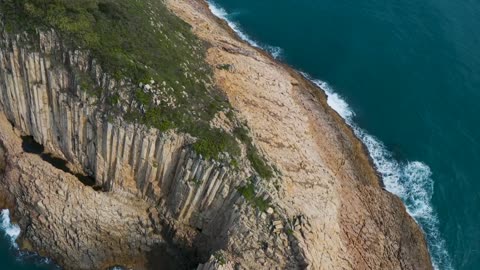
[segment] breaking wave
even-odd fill
[[[19,226],[11,222],[10,213],[9,209],[3,209],[0,213],[0,231],[2,231],[7,239],[10,241],[11,247],[16,255],[17,259],[20,263],[31,263],[35,265],[42,266],[48,266],[48,269],[61,270],[51,259],[39,256],[39,255],[33,252],[25,251],[20,250],[18,245],[16,241],[20,235],[21,231]]]
[[[430,168],[425,163],[417,161],[407,162],[401,162],[394,159],[392,154],[381,141],[358,126],[354,121],[355,112],[349,107],[348,103],[325,82],[311,78],[307,73],[301,73],[326,92],[328,103],[346,122],[353,130],[356,135],[366,146],[377,170],[381,175],[386,189],[401,198],[405,204],[408,212],[421,226],[426,234],[434,268],[449,270],[453,269],[449,255],[446,249],[446,244],[438,228],[439,222],[431,202],[434,191],[434,185]],[[239,25],[229,19],[230,15],[222,8],[212,1],[208,1],[211,12],[216,16],[226,21],[230,27],[237,33],[239,37],[253,46],[267,51],[275,58],[280,58],[284,51],[279,47],[262,44],[252,39],[242,31]],[[16,240],[20,234],[19,226],[11,223],[9,210],[2,210],[0,217],[0,228],[8,238],[14,248],[19,249]],[[121,269],[119,266],[113,269]]]
[[[0,230],[4,232],[5,236],[10,240],[12,246],[16,249],[18,249],[18,245],[17,245],[16,241],[19,236],[21,231],[19,226],[11,223],[10,214],[9,210],[7,209],[3,209],[5,210],[1,210],[0,219]]]
[[[377,170],[381,175],[386,189],[390,192],[400,197],[406,206],[408,213],[420,224],[426,235],[432,260],[433,265],[435,269],[449,270],[453,269],[449,254],[448,254],[445,241],[442,237],[438,228],[439,222],[431,202],[434,191],[434,183],[432,179],[432,173],[428,165],[419,161],[407,162],[401,162],[394,159],[392,154],[380,140],[369,134],[364,130],[356,125],[354,118],[355,114],[346,101],[339,95],[325,82],[313,79],[306,74],[302,73],[305,77],[309,79],[326,92],[328,105],[343,117],[348,125],[352,127],[356,135],[366,146]]]
[[[431,202],[434,190],[433,186],[432,173],[428,165],[422,162],[417,161],[407,162],[401,162],[394,159],[392,154],[381,141],[358,126],[354,121],[355,114],[346,101],[338,94],[325,82],[311,78],[307,73],[301,73],[326,92],[328,104],[344,118],[347,124],[352,127],[356,135],[366,146],[377,170],[381,175],[386,189],[401,198],[405,204],[408,212],[421,226],[425,233],[429,247],[434,269],[453,270],[449,254],[448,254],[445,241],[441,236],[439,229],[439,222]],[[268,52],[275,58],[279,58],[283,52],[281,48],[267,45],[261,45],[256,41],[252,40],[248,35],[243,32],[238,24],[230,20],[230,15],[222,8],[212,1],[208,1],[211,12],[218,17],[226,21],[231,28],[244,40],[256,47],[264,49]]]
[[[232,15],[238,15],[238,13],[232,14],[228,14],[224,9],[220,7],[214,2],[209,0],[208,2],[210,10],[214,15],[222,19],[227,22],[230,28],[234,30],[241,39],[247,42],[253,46],[264,50],[271,54],[275,59],[281,58],[283,52],[282,48],[259,43],[251,38],[246,34],[242,30],[239,25],[231,20]]]

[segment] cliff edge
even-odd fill
[[[324,93],[298,73],[238,39],[225,23],[212,15],[205,2],[196,0],[179,0],[132,2],[92,1],[82,6],[67,6],[64,16],[79,16],[83,24],[53,19],[32,28],[14,29],[4,17],[0,57],[0,138],[5,164],[0,186],[1,204],[14,210],[14,216],[22,229],[21,247],[52,258],[66,269],[107,269],[118,265],[138,269],[338,269],[433,269],[421,229],[408,214],[400,199],[384,190],[364,147],[337,113],[327,105]],[[145,37],[142,43],[128,40],[116,43],[99,35],[99,31],[75,31],[80,28],[102,23],[98,29],[125,19],[128,14],[121,10],[128,5],[135,19],[125,27],[141,26],[150,27],[153,39]],[[26,14],[38,21],[45,10],[34,1],[22,0]],[[142,44],[159,49],[150,53],[136,48]],[[82,41],[72,45],[66,37]]]

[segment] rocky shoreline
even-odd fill
[[[120,121],[102,121],[97,113],[94,100],[78,90],[73,67],[83,70],[100,70],[81,52],[62,51],[70,66],[56,67],[45,54],[57,50],[58,41],[53,33],[40,33],[40,53],[27,50],[14,41],[0,52],[0,142],[5,148],[6,170],[0,186],[1,198],[5,198],[5,206],[13,207],[15,217],[22,229],[21,247],[52,258],[66,269],[104,269],[118,265],[139,269],[168,269],[167,263],[183,262],[172,269],[239,269],[432,269],[431,262],[421,229],[408,214],[400,199],[384,190],[364,146],[340,116],[327,105],[325,94],[299,73],[239,39],[227,24],[214,16],[204,1],[190,0],[167,0],[167,5],[171,11],[192,26],[194,34],[208,44],[207,61],[213,68],[215,85],[223,91],[239,116],[250,128],[254,143],[276,169],[278,175],[271,181],[254,181],[255,189],[254,198],[268,203],[268,209],[262,210],[239,192],[238,187],[246,185],[252,172],[246,164],[241,171],[202,158],[187,147],[191,138],[174,132],[165,133]],[[30,135],[51,154],[67,162],[71,171],[91,174],[103,191],[85,185],[74,175],[56,168],[37,155],[24,152],[20,136]],[[107,88],[115,85],[102,72],[97,72],[98,80]],[[228,120],[218,124],[228,128]]]
[[[290,171],[289,165],[302,162],[301,172],[312,172],[319,167],[328,168],[335,179],[336,184],[328,185],[329,181],[322,180],[322,187],[311,197],[301,202],[297,211],[306,211],[305,206],[316,201],[318,194],[325,194],[324,189],[332,188],[338,192],[330,201],[326,195],[318,205],[327,205],[338,198],[340,233],[335,228],[329,237],[332,241],[332,235],[338,234],[340,240],[334,240],[330,247],[330,257],[339,256],[334,250],[352,252],[353,263],[344,267],[363,268],[394,269],[397,263],[387,264],[373,254],[384,252],[384,245],[401,247],[397,254],[386,255],[396,257],[403,269],[430,269],[431,265],[423,234],[420,228],[406,212],[403,204],[397,197],[382,189],[381,180],[376,173],[365,147],[355,136],[352,130],[336,112],[328,106],[324,93],[295,70],[275,60],[268,54],[241,41],[227,24],[213,15],[204,1],[178,1],[172,0],[168,2],[172,10],[183,19],[193,25],[196,34],[213,45],[209,52],[208,59],[213,66],[223,63],[233,63],[234,72],[217,71],[216,76],[217,82],[228,95],[234,106],[246,118],[255,131],[260,146],[276,165],[285,161],[285,171]],[[291,207],[300,198],[311,192],[318,183],[314,179],[328,178],[321,172],[314,173],[313,182],[305,181],[309,176],[293,170],[290,181],[295,184],[308,186],[290,195],[282,194],[283,200],[289,202]],[[293,149],[303,149],[308,145],[316,145],[320,148],[307,160],[301,158],[310,151],[306,150],[287,162],[285,156],[292,156]],[[282,142],[272,142],[272,137],[286,141],[301,142],[301,146],[291,147],[282,153],[286,145]],[[321,163],[308,167],[316,154],[320,154]],[[328,268],[328,260],[314,263],[313,270],[320,266]],[[298,130],[307,130],[314,131],[304,136],[298,136]],[[312,262],[325,255],[319,252],[311,257]],[[297,121],[287,121],[295,117],[298,106],[300,113]],[[319,221],[323,230],[331,226]],[[337,268],[342,264],[337,261],[331,267]],[[287,126],[296,127],[296,130],[287,130]],[[346,247],[341,244],[337,246],[338,242],[346,242]],[[279,128],[266,129],[277,124]],[[302,127],[298,122],[309,123]],[[324,249],[325,241],[318,249]],[[250,77],[249,73],[258,74]],[[384,238],[379,233],[389,236]],[[284,179],[289,177],[285,172]]]

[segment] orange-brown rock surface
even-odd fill
[[[216,82],[227,94],[232,104],[248,122],[260,147],[282,173],[283,190],[281,204],[290,215],[303,215],[308,221],[310,229],[294,232],[310,269],[430,269],[431,265],[422,232],[409,215],[398,198],[382,189],[379,178],[372,167],[362,145],[336,113],[327,106],[325,95],[289,68],[279,64],[270,57],[238,40],[224,24],[210,14],[204,3],[191,0],[182,1],[168,0],[170,8],[194,27],[194,32],[212,45],[208,52],[208,59],[212,66],[231,65],[231,70],[218,69],[215,74]]]

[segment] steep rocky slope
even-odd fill
[[[325,96],[310,83],[287,67],[281,66],[269,57],[235,38],[231,30],[212,16],[203,2],[169,0],[169,6],[186,21],[194,26],[194,34],[214,44],[208,51],[207,59],[213,65],[228,64],[233,67],[234,72],[216,71],[216,81],[227,94],[232,104],[248,122],[259,145],[282,173],[283,191],[281,196],[283,205],[291,214],[301,215],[310,225],[309,230],[293,231],[311,268],[396,269],[431,269],[429,257],[421,231],[406,211],[400,200],[381,188],[380,180],[371,165],[362,145],[336,113],[327,106]]]
[[[238,151],[229,143],[211,155],[203,132],[197,133],[180,125],[167,128],[146,118],[149,111],[162,114],[156,99],[171,105],[168,110],[182,109],[175,105],[179,97],[161,91],[163,83],[130,81],[113,76],[93,51],[69,47],[56,30],[43,29],[25,34],[2,33],[0,56],[0,140],[5,149],[6,168],[0,191],[6,206],[14,207],[16,217],[23,230],[23,246],[53,258],[67,269],[103,269],[110,266],[123,265],[140,269],[163,269],[165,256],[175,258],[181,265],[172,265],[172,269],[199,267],[201,269],[432,269],[423,235],[398,198],[384,191],[362,145],[338,115],[329,108],[323,93],[297,73],[237,39],[224,23],[212,16],[204,2],[192,0],[170,0],[165,3],[178,16],[192,26],[192,32],[206,44],[205,59],[212,71],[211,83],[206,76],[204,86],[212,85],[224,93],[234,110],[223,104],[211,118],[195,118],[199,123],[207,120],[211,130],[221,130],[218,137],[233,138]],[[65,160],[68,170],[61,171],[41,156],[25,152],[19,135],[30,136],[57,160]],[[152,99],[146,106],[139,103],[138,88]],[[94,180],[91,186],[85,186],[79,175],[90,175]],[[174,123],[179,119],[166,117],[160,123]],[[214,90],[207,90],[207,95],[218,101]],[[102,93],[92,95],[90,91],[102,88]],[[138,117],[131,118],[132,108]],[[117,93],[113,103],[111,93]]]
[[[6,200],[15,204],[16,216],[24,234],[22,244],[24,248],[32,249],[43,255],[62,254],[54,258],[62,265],[74,265],[79,269],[101,269],[118,264],[134,265],[138,262],[144,261],[143,257],[148,253],[149,247],[156,244],[161,245],[165,243],[161,237],[152,233],[153,227],[148,217],[148,204],[135,198],[127,199],[112,193],[99,193],[79,182],[75,176],[54,169],[43,161],[39,156],[22,152],[22,142],[4,115],[0,115],[0,138],[6,151],[7,169],[2,181],[2,194],[8,194]]]
[[[82,70],[97,70],[95,66],[81,66],[87,61],[79,54],[65,52],[69,64],[53,66],[50,58],[46,57],[53,49],[47,46],[57,44],[55,34],[41,34],[39,47],[47,51],[33,52],[18,47],[14,39],[0,54],[3,60],[0,70],[2,79],[0,104],[3,112],[14,125],[45,147],[45,151],[67,161],[72,172],[85,172],[95,178],[94,186],[85,188],[77,178],[79,190],[71,189],[75,196],[88,198],[85,192],[123,194],[125,200],[143,200],[156,209],[150,211],[149,215],[158,232],[163,230],[162,223],[166,223],[167,230],[179,230],[175,237],[184,238],[186,242],[196,241],[195,245],[206,254],[220,247],[226,236],[218,233],[223,230],[227,231],[237,217],[234,204],[242,198],[236,189],[247,177],[248,170],[238,171],[213,160],[205,160],[190,147],[192,138],[171,131],[163,133],[140,124],[118,120],[113,123],[102,117],[96,105],[95,97],[90,96],[76,84],[76,75],[67,71],[74,66]],[[35,250],[46,250],[50,245],[58,245],[59,249],[48,248],[55,259],[62,261],[64,254],[61,247],[77,250],[79,256],[83,251],[76,248],[77,242],[50,242],[42,235],[28,236],[29,233],[42,234],[33,224],[40,221],[34,218],[43,214],[35,208],[24,207],[23,204],[35,205],[37,198],[17,196],[17,192],[12,192],[16,199],[14,203],[23,217],[31,217],[25,223],[27,238],[42,239],[36,243],[32,243]],[[60,231],[67,237],[72,223],[59,221]],[[106,206],[101,204],[87,208],[93,216],[100,219],[97,210]],[[68,201],[69,193],[62,194],[60,200]],[[42,184],[38,182],[31,186],[23,186],[26,190]],[[48,215],[62,215],[64,211],[59,210]],[[15,149],[12,154],[7,147],[7,157],[20,150]],[[60,204],[48,198],[47,192],[46,199],[55,205]],[[184,243],[185,248],[190,248],[194,243]],[[103,81],[101,72],[97,81]],[[79,224],[81,230],[89,230]],[[81,269],[91,269],[86,267],[80,264]],[[7,187],[9,177],[4,180]],[[67,263],[71,267],[77,263]],[[39,172],[36,177],[42,178]],[[187,228],[181,228],[184,223]]]

